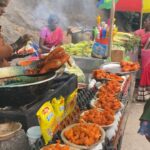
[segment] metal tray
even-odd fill
[[[109,62],[102,64],[100,67],[100,69],[102,69],[106,71],[111,73],[115,73],[120,75],[124,75],[134,73],[138,71],[138,70],[126,72],[122,72],[121,67],[119,62]]]

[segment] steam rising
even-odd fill
[[[38,23],[36,23],[36,25],[39,29],[43,24],[47,24],[47,19],[50,13],[54,13],[58,15],[60,19],[60,22],[61,26],[66,27],[70,25],[79,26],[84,26],[89,24],[90,26],[90,23],[93,24],[95,23],[96,9],[96,5],[94,1],[92,0],[44,0],[43,1],[38,3],[35,7],[34,11],[32,11],[32,15]]]

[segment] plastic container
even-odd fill
[[[29,142],[30,145],[34,144],[37,140],[38,139],[41,137],[41,133],[40,126],[34,126],[30,128],[27,130],[27,135]]]

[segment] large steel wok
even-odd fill
[[[43,99],[49,90],[54,78],[56,78],[60,72],[61,71],[55,71],[57,72],[52,72],[44,75],[34,76],[21,76],[4,79],[0,79],[0,107],[10,106],[17,107],[25,105],[31,103],[35,101],[39,101]]]

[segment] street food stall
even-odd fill
[[[114,42],[113,48],[114,52],[116,50],[123,51],[123,53],[121,61],[112,62],[108,59],[96,58],[91,57],[92,48],[93,44],[91,41],[80,41],[82,42],[68,44],[63,46],[70,55],[72,55],[75,60],[75,63],[82,69],[85,74],[87,74],[86,78],[87,78],[85,86],[78,86],[78,89],[76,103],[69,113],[66,114],[68,107],[64,106],[64,116],[60,119],[60,118],[55,120],[59,120],[55,125],[55,129],[49,126],[49,128],[51,137],[48,141],[43,128],[43,136],[44,140],[38,139],[36,143],[32,145],[33,148],[45,150],[50,148],[63,147],[67,149],[75,149],[112,150],[117,150],[121,149],[121,144],[128,115],[128,110],[132,101],[134,89],[136,73],[139,69],[140,65],[136,62],[138,59],[127,54],[133,48],[137,49],[131,45],[128,49],[124,46],[131,40],[136,40],[137,45],[138,47],[138,40],[132,34],[116,32],[113,40],[116,41],[120,41],[121,45],[118,45]],[[98,133],[95,138],[90,131],[91,127],[95,128],[96,133]],[[46,146],[42,145],[38,144],[38,142],[42,143],[46,143]],[[96,129],[97,125],[96,124],[100,125],[100,129]],[[52,107],[53,105],[53,99],[50,100]],[[41,121],[41,116],[37,116]],[[40,121],[40,126],[42,127],[42,122]],[[38,110],[43,111],[42,107]],[[55,108],[53,113],[55,114]],[[60,142],[56,141],[60,139]],[[91,136],[87,133],[89,132]],[[81,141],[81,137],[83,138]],[[56,116],[57,119],[57,113]]]
[[[121,143],[128,115],[128,109],[130,108],[130,104],[132,100],[133,92],[132,85],[134,81],[134,77],[137,69],[135,68],[140,66],[134,63],[132,68],[136,70],[128,71],[121,72],[116,69],[116,65],[112,64],[105,63],[99,67],[101,69],[95,69],[91,74],[92,78],[90,84],[86,87],[79,89],[78,90],[76,105],[72,108],[69,115],[67,116],[60,122],[59,127],[53,137],[49,142],[43,149],[49,148],[60,144],[55,142],[58,140],[62,141],[63,145],[62,146],[68,145],[70,149],[86,149],[90,148],[94,150],[98,149],[99,150],[115,150],[113,149],[119,150],[121,147]],[[90,125],[94,125],[93,123],[99,124],[101,126],[100,131],[101,135],[100,138],[96,139],[90,144],[87,147],[86,143],[74,143],[70,138],[71,130],[75,130],[73,132],[80,130],[83,131],[79,128],[83,126],[88,129],[86,130],[90,129]],[[38,149],[42,146],[37,143],[44,143],[44,140],[38,139],[35,145],[31,146]],[[112,71],[112,66],[109,73],[104,70],[109,69],[109,65],[111,65],[115,68]],[[79,139],[81,133],[74,133],[74,136],[79,134]],[[127,68],[127,66],[132,64],[125,64]],[[115,71],[118,75],[114,74]],[[101,118],[103,115],[103,119]],[[92,81],[95,80],[95,82]]]
[[[60,68],[64,71],[59,73],[58,69],[50,74],[46,74],[34,75],[35,72],[26,72],[31,75],[20,76],[20,72],[13,71],[12,74],[7,74],[6,69],[2,70],[4,74],[0,74],[1,80],[1,85],[0,89],[2,94],[3,94],[0,113],[1,122],[20,122],[24,130],[28,132],[30,127],[40,125],[41,133],[40,138],[38,138],[33,142],[32,136],[28,136],[30,147],[34,150],[40,150],[40,148],[47,149],[43,145],[52,146],[63,146],[68,145],[72,149],[88,149],[90,148],[94,150],[99,149],[104,150],[115,149],[119,149],[124,130],[127,117],[127,110],[132,99],[133,92],[132,85],[134,85],[135,73],[139,68],[138,63],[122,61],[121,63],[117,62],[101,62],[101,60],[97,59],[99,63],[94,66],[88,65],[93,62],[97,58],[90,58],[91,62],[87,62],[80,65],[88,72],[88,82],[83,86],[78,87],[77,77],[72,74],[65,73],[65,69]],[[91,128],[94,128],[97,135],[97,137],[91,136],[89,142],[78,143],[76,140],[72,142],[70,135],[71,131],[75,132],[80,129],[82,134],[88,139],[87,130],[90,133]],[[65,145],[60,145],[56,140],[60,140]],[[6,74],[8,78],[4,80],[2,77]],[[87,131],[84,133],[81,127],[85,128]],[[77,132],[76,136],[80,137],[81,135]],[[7,137],[7,139],[15,138],[14,137]],[[33,66],[29,63],[27,66]],[[90,59],[82,59],[88,61]],[[29,67],[25,67],[26,70]],[[105,99],[102,102],[101,99]],[[97,118],[93,117],[97,115]],[[53,118],[53,124],[51,121]],[[108,97],[108,99],[104,98]]]
[[[127,111],[132,100],[133,90],[134,90],[131,85],[134,85],[136,72],[139,68],[139,63],[123,61],[119,62],[101,61],[103,59],[92,58],[93,57],[82,59],[82,63],[75,60],[88,73],[88,80],[83,87],[78,85],[77,77],[72,74],[65,73],[65,68],[62,73],[57,73],[59,69],[58,69],[51,74],[46,74],[38,76],[33,74],[36,72],[28,72],[35,76],[20,76],[20,71],[18,76],[14,77],[16,72],[12,72],[12,74],[8,74],[4,71],[7,76],[12,76],[7,80],[1,80],[1,91],[3,94],[3,103],[1,104],[0,117],[2,122],[6,122],[10,121],[21,122],[23,129],[28,132],[30,127],[39,125],[41,132],[40,138],[38,138],[34,141],[30,138],[34,135],[28,135],[29,143],[30,147],[34,150],[46,149],[52,146],[62,147],[68,145],[67,148],[74,149],[83,149],[104,150],[119,149],[123,135],[126,121],[128,115]],[[96,134],[97,132],[97,137],[93,136],[89,136],[88,131],[91,135],[90,128],[94,128]],[[80,143],[80,136],[86,139],[88,141]],[[95,61],[99,62],[92,65],[88,65]],[[56,143],[59,139],[63,144]],[[75,133],[77,140],[70,140],[75,138],[74,135]],[[75,132],[73,135],[69,136],[71,132]],[[11,99],[7,97],[11,94]],[[2,73],[0,77],[4,77]],[[18,96],[22,94],[22,98]],[[82,130],[80,133],[76,132]],[[9,139],[13,137],[6,137]],[[23,98],[23,101],[19,100]]]
[[[0,92],[1,96],[0,111],[0,120],[2,123],[7,122],[20,122],[19,127],[12,132],[16,133],[20,132],[21,128],[27,133],[28,138],[28,142],[25,141],[27,146],[34,150],[47,150],[52,148],[62,150],[80,150],[84,149],[97,150],[121,150],[121,143],[128,115],[128,110],[132,101],[134,89],[136,73],[139,69],[139,65],[136,58],[131,56],[137,56],[137,49],[134,45],[138,46],[138,40],[131,34],[118,32],[116,26],[113,27],[113,44],[110,58],[106,57],[108,52],[108,34],[110,28],[107,23],[103,22],[101,27],[101,19],[99,16],[97,20],[98,23],[96,28],[92,29],[94,37],[93,41],[90,39],[86,40],[80,36],[81,39],[74,39],[72,43],[66,44],[61,47],[56,47],[51,53],[46,56],[39,57],[38,60],[26,61],[18,63],[16,64],[20,66],[16,66],[9,68],[2,68],[0,74]],[[5,143],[4,138],[8,140],[16,139],[17,134],[11,134],[14,136],[8,136],[7,131],[5,135],[0,135],[0,140]],[[117,50],[122,57],[116,58],[113,53],[116,55]],[[70,54],[75,61],[70,63],[70,55]],[[37,132],[31,127],[38,126]],[[84,72],[85,80],[78,77],[83,75]],[[23,138],[27,137],[23,131]],[[75,34],[73,34],[73,38],[77,38]],[[39,135],[35,137],[35,133],[39,133]],[[77,33],[81,33],[79,29],[77,32]],[[95,54],[101,54],[97,57]],[[68,66],[64,64],[68,62]]]

